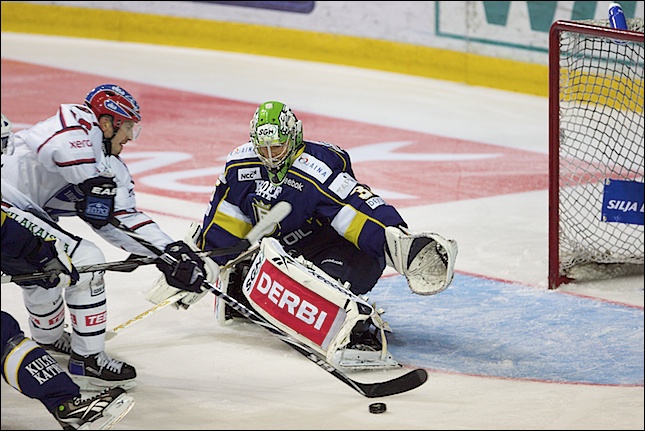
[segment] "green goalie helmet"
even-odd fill
[[[255,152],[267,169],[270,181],[275,185],[282,184],[299,151],[304,147],[303,141],[302,124],[288,106],[280,102],[274,101],[269,101],[260,105],[256,111],[250,123],[250,136]]]

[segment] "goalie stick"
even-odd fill
[[[389,396],[409,391],[422,385],[427,379],[427,372],[423,369],[415,369],[396,378],[386,381],[371,383],[362,383],[352,379],[320,357],[308,346],[293,338],[287,333],[276,327],[262,317],[239,302],[226,294],[210,283],[205,281],[202,286],[206,288],[252,322],[264,328],[320,367],[365,397],[372,398]]]
[[[249,250],[249,249],[258,244],[259,240],[273,229],[275,225],[284,219],[291,212],[291,205],[286,202],[279,202],[256,224],[240,242],[232,246],[209,250],[197,251],[198,256],[205,257],[210,256],[214,257],[230,255],[238,255]],[[79,273],[102,271],[131,272],[142,265],[147,265],[155,263],[159,257],[140,257],[142,256],[121,261],[107,262],[103,263],[83,266],[76,268]],[[13,276],[3,274],[1,278],[1,283],[18,282],[27,282],[50,277],[56,273],[48,272],[35,272],[30,274],[22,274]],[[117,221],[110,223],[122,230]],[[140,242],[148,242],[144,239],[140,237],[136,239]],[[130,231],[129,236],[138,235]],[[147,248],[154,247],[149,242]],[[159,251],[155,247],[154,252]]]
[[[384,397],[410,391],[424,384],[427,380],[427,371],[421,368],[412,370],[405,374],[390,380],[372,383],[364,383],[353,380],[341,371],[317,355],[310,347],[291,337],[287,333],[276,327],[252,310],[246,307],[235,299],[220,290],[211,283],[204,281],[202,286],[221,299],[238,312],[254,323],[262,327],[323,369],[362,395],[369,398]],[[175,261],[172,256],[166,255],[144,239],[116,221],[114,225],[168,262],[170,258]]]
[[[291,211],[291,205],[287,202],[280,202],[271,208],[262,218],[247,234],[239,243],[234,246],[213,250],[205,256],[215,256],[233,254],[239,254],[239,256],[227,263],[224,267],[232,265],[258,248],[260,239],[271,232],[277,224],[283,220]],[[179,301],[190,293],[182,290],[136,316],[129,319],[121,324],[116,326],[110,330],[106,331],[106,340],[112,339],[120,332],[163,309]],[[154,252],[158,254],[158,249],[148,242],[137,236],[135,239]],[[129,229],[125,230],[117,221],[114,225],[134,238],[133,234]]]

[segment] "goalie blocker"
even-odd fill
[[[313,349],[328,362],[339,368],[356,369],[391,368],[400,366],[387,351],[385,331],[390,328],[382,321],[378,312],[362,298],[355,295],[314,265],[301,257],[294,258],[285,251],[275,238],[264,238],[260,245],[260,249],[252,263],[242,286],[243,293],[254,310],[272,324]],[[371,323],[380,331],[381,351],[367,351],[348,348],[353,329],[357,326],[364,327],[366,323]]]

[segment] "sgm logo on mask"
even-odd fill
[[[249,181],[259,179],[261,178],[261,175],[259,167],[254,167],[256,168],[245,168],[239,169],[237,173],[238,175],[238,181]]]

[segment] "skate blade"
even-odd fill
[[[349,370],[356,371],[365,370],[386,369],[401,368],[401,366],[398,362],[394,360],[391,354],[387,353],[384,359],[381,358],[381,352],[377,351],[366,351],[350,349],[344,349],[335,353],[333,360],[333,365],[342,370]]]
[[[121,394],[111,403],[105,408],[101,415],[95,421],[87,422],[79,427],[78,430],[106,430],[110,429],[124,417],[127,415],[134,405],[134,397],[125,394]]]

